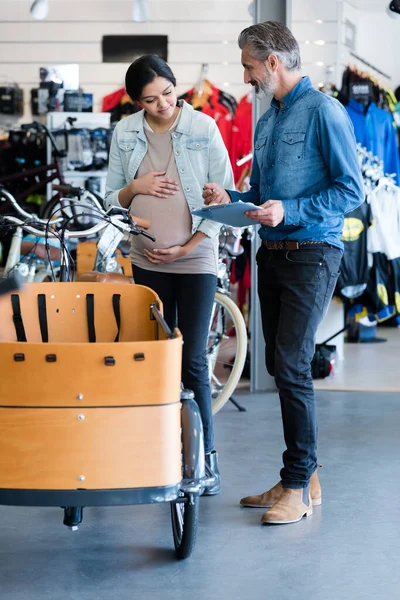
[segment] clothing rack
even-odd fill
[[[350,56],[361,62],[369,68],[373,70],[390,81],[392,77],[388,75],[379,69],[377,68],[367,61],[360,57],[356,54],[352,52],[349,52]]]

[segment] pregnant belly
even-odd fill
[[[167,248],[176,245],[184,245],[192,236],[191,229],[192,223],[189,211],[185,197],[179,193],[166,199],[143,195],[137,195],[133,200],[130,209],[131,215],[149,220],[151,224],[147,232],[157,239],[153,242],[143,236],[134,236],[132,240],[132,244],[138,252],[143,252],[144,249],[152,250],[156,248]]]

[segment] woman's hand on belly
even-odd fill
[[[134,196],[141,194],[142,195],[148,195],[157,197],[167,199],[169,195],[175,195],[175,193],[179,188],[178,183],[169,178],[165,177],[165,172],[152,171],[132,181],[131,185]]]
[[[144,249],[144,255],[151,263],[156,264],[166,264],[171,263],[182,257],[186,256],[187,252],[186,248],[184,246],[177,245],[164,249],[155,249],[151,251]]]

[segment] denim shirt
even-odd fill
[[[215,122],[211,117],[194,110],[192,106],[182,101],[182,110],[175,132],[171,134],[176,163],[180,178],[180,182],[190,210],[204,206],[202,192],[205,183],[214,182],[225,188],[233,187],[234,183],[232,170],[227,151]],[[118,198],[119,191],[133,180],[147,151],[147,141],[143,130],[144,110],[121,120],[117,125],[112,137],[106,186],[105,205],[107,209],[113,206],[120,206]],[[220,224],[192,215],[192,233],[199,231],[212,238],[219,234]]]
[[[247,201],[259,205],[271,199],[283,201],[284,221],[276,227],[260,226],[259,233],[264,240],[323,241],[343,249],[341,238],[345,214],[357,208],[365,199],[361,172],[358,162],[353,126],[344,108],[337,100],[314,89],[309,78],[305,76],[282,100],[282,105],[274,99],[266,113],[260,119],[255,130],[253,167],[250,182],[250,191],[243,193],[229,191],[232,201]]]

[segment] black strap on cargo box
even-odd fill
[[[96,342],[96,337],[94,317],[94,294],[86,294],[87,321],[88,327],[88,332],[89,342],[92,343]]]
[[[112,301],[114,313],[115,318],[117,326],[117,334],[114,340],[114,342],[119,342],[120,330],[121,321],[120,312],[120,301],[121,295],[119,294],[113,294]]]
[[[46,299],[46,294],[38,294],[38,312],[39,322],[42,340],[42,342],[47,343],[48,341],[48,324],[47,320]]]
[[[21,311],[20,304],[20,299],[18,294],[11,294],[11,299],[13,314],[13,320],[16,332],[18,342],[27,342]]]

